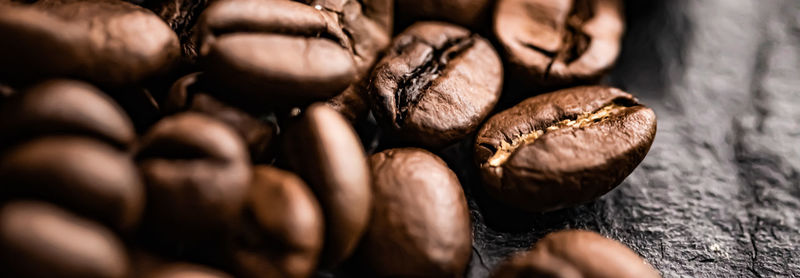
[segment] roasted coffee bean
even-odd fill
[[[55,136],[46,137],[16,146],[0,157],[0,178],[3,182],[0,193],[5,198],[41,198],[58,204],[122,230],[127,230],[138,224],[144,205],[144,189],[136,167],[128,154],[117,150],[101,142],[88,138]]]
[[[573,84],[595,82],[610,69],[619,54],[624,27],[624,23],[620,0],[498,0],[494,18],[494,31],[509,63],[510,76],[513,81],[524,81],[527,88],[533,85],[541,87],[560,87]]]
[[[136,135],[130,120],[123,110],[112,100],[92,85],[80,81],[61,79],[55,79],[42,82],[9,99],[0,109],[0,141],[0,145],[8,145],[16,142],[34,137],[56,134],[65,134],[84,135],[104,140],[115,145],[126,148],[134,142]]]
[[[164,110],[169,113],[173,113],[181,111],[190,111],[200,113],[225,123],[235,130],[244,140],[248,147],[252,160],[256,162],[269,161],[272,157],[270,145],[277,133],[277,126],[271,122],[259,120],[256,116],[220,100],[198,87],[199,78],[203,75],[194,73],[181,78],[173,84],[166,101]]]
[[[562,90],[529,98],[521,103],[490,118],[478,133],[475,145],[475,158],[480,167],[486,189],[491,195],[516,207],[535,212],[548,211],[591,201],[613,189],[627,177],[646,155],[654,139],[656,131],[656,117],[653,111],[639,103],[634,97],[618,89],[598,86],[588,86]]]
[[[0,82],[0,105],[17,92],[16,91],[16,90],[7,84]]]
[[[233,278],[233,276],[223,272],[203,266],[185,263],[173,263],[162,266],[146,275],[142,276],[144,278]]]
[[[444,23],[426,22],[413,25],[396,37],[388,53],[376,66],[372,76],[372,83],[369,91],[373,112],[381,125],[393,138],[435,148],[441,147],[460,139],[474,131],[492,109],[499,97],[502,83],[502,66],[499,58],[489,43],[484,39],[460,27]]]
[[[396,0],[396,7],[397,21],[401,26],[413,22],[421,20],[437,20],[451,22],[463,26],[481,28],[485,25],[490,25],[489,19],[490,15],[490,11],[494,8],[494,0]]]
[[[0,3],[0,37],[4,38],[0,48],[0,74],[16,78],[35,78],[53,76],[72,76],[107,85],[120,85],[136,83],[170,68],[180,56],[180,47],[175,33],[158,17],[146,9],[123,1],[103,0],[38,0],[31,4],[9,3]]]
[[[0,263],[5,277],[34,277],[119,278],[128,277],[129,265],[123,244],[107,229],[98,224],[81,218],[48,203],[28,201],[16,201],[5,204],[0,210]]]
[[[249,225],[241,232],[239,245],[233,255],[241,277],[309,277],[317,265],[317,260],[323,245],[324,229],[322,212],[313,194],[299,177],[291,173],[268,166],[256,166],[254,170],[254,176],[248,196],[245,221]]]
[[[147,203],[144,223],[156,239],[174,243],[191,245],[203,241],[220,240],[230,229],[240,214],[251,177],[250,165],[244,144],[234,131],[224,124],[200,114],[186,112],[160,120],[142,139],[141,149],[137,156],[139,166],[147,187]]]
[[[317,103],[310,106],[298,120],[286,133],[284,144],[284,153],[292,169],[308,182],[321,203],[326,222],[326,238],[321,263],[323,267],[333,267],[351,254],[364,231],[369,219],[369,212],[372,202],[369,173],[366,156],[358,138],[351,126],[339,113],[322,103]]]
[[[580,230],[567,230],[549,234],[537,242],[532,250],[514,255],[511,259],[497,268],[492,276],[494,278],[530,277],[560,277],[627,278],[656,278],[660,276],[648,263],[627,247],[620,243],[593,232]]]
[[[275,102],[292,102],[327,99],[339,93],[365,73],[372,64],[378,52],[388,44],[390,27],[385,18],[390,18],[391,9],[388,0],[359,1],[352,0],[334,1],[308,1],[304,4],[296,1],[222,0],[211,4],[200,17],[199,24],[199,49],[201,58],[210,79],[241,93],[243,99],[269,105]]]
[[[373,178],[374,203],[371,222],[357,253],[360,263],[369,269],[371,275],[383,277],[461,277],[469,260],[471,252],[471,233],[470,218],[464,194],[456,176],[440,158],[422,149],[407,148],[388,150],[372,155],[370,161]]]

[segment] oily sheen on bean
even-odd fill
[[[356,255],[367,276],[379,277],[461,277],[470,258],[472,241],[469,214],[465,198],[457,177],[439,157],[425,150],[414,148],[402,148],[385,150],[370,157],[375,201],[372,210],[372,217],[367,231]]]
[[[618,89],[600,86],[588,86],[566,89],[529,98],[514,106],[491,117],[477,134],[475,145],[475,158],[480,170],[486,190],[495,198],[516,207],[533,212],[549,211],[588,202],[608,192],[622,182],[645,157],[654,139],[656,131],[656,117],[653,111],[638,102],[633,96]]]

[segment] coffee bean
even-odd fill
[[[495,11],[494,22],[494,32],[509,64],[509,69],[512,81],[521,82],[526,87],[536,86],[543,87],[560,87],[573,84],[595,82],[610,69],[619,54],[624,27],[624,23],[620,0],[499,0]]]
[[[593,232],[580,230],[567,230],[549,234],[537,242],[532,250],[517,254],[497,268],[492,276],[493,278],[520,277],[608,277],[631,278],[661,277],[648,263],[627,247],[618,242]]]
[[[42,82],[9,99],[0,109],[0,141],[0,145],[7,145],[35,137],[56,134],[63,134],[84,135],[104,140],[117,146],[126,148],[134,142],[136,135],[130,120],[123,110],[112,100],[92,85],[76,80],[57,79]]]
[[[93,222],[81,218],[50,204],[30,201],[16,201],[5,204],[0,210],[0,261],[4,276],[11,277],[55,277],[96,278],[121,278],[128,277],[129,265],[123,244],[107,229]]]
[[[248,226],[243,228],[240,237],[240,246],[234,252],[234,258],[241,277],[307,277],[314,271],[323,243],[324,229],[322,212],[313,194],[302,180],[294,174],[268,166],[256,166],[254,170],[254,176],[248,196],[246,215]]]
[[[413,25],[396,37],[387,55],[376,65],[370,90],[373,112],[384,129],[390,133],[391,137],[428,147],[438,148],[451,143],[474,131],[488,114],[499,98],[502,80],[502,68],[500,60],[490,44],[483,38],[457,26],[443,23],[427,22]]]
[[[248,147],[251,158],[254,162],[268,161],[272,160],[272,150],[269,148],[273,140],[277,135],[277,126],[270,122],[260,120],[254,115],[220,100],[198,86],[201,73],[194,73],[183,77],[174,83],[164,104],[166,112],[171,113],[182,111],[190,111],[200,113],[225,123],[235,130],[244,140]]]
[[[383,277],[461,277],[471,255],[471,233],[470,218],[464,194],[456,176],[439,157],[421,149],[406,148],[388,150],[372,155],[370,161],[373,177],[374,203],[371,222],[357,253],[361,265],[368,268],[371,275]]]
[[[398,17],[396,20],[401,26],[406,26],[416,21],[423,20],[439,20],[449,22],[468,27],[480,28],[490,25],[489,18],[490,12],[494,6],[494,0],[397,0],[396,5],[397,9],[396,13]]]
[[[0,74],[19,79],[59,76],[69,76],[87,79],[105,85],[122,85],[136,83],[170,68],[180,56],[180,47],[175,33],[158,17],[148,10],[123,1],[101,0],[38,0],[31,4],[9,3],[0,3],[0,37],[4,38],[0,48]]]
[[[0,178],[3,182],[0,194],[3,198],[41,198],[61,205],[122,230],[128,230],[138,224],[144,205],[144,188],[135,166],[128,154],[117,150],[99,141],[87,138],[77,137],[52,136],[31,141],[17,146],[0,156]]]
[[[519,208],[535,212],[553,210],[591,201],[616,187],[640,163],[647,153],[656,134],[656,117],[653,111],[639,103],[633,96],[615,88],[590,86],[562,90],[530,98],[513,107],[490,118],[478,133],[475,145],[475,158],[480,167],[486,190],[496,198]]]
[[[147,190],[147,205],[144,223],[156,239],[178,244],[192,245],[200,242],[204,244],[220,240],[234,224],[240,213],[251,177],[249,161],[244,144],[234,131],[222,123],[196,113],[187,112],[166,118],[157,123],[141,140],[141,148],[137,156],[140,170],[146,182]]]
[[[141,277],[148,278],[232,278],[233,276],[223,272],[203,266],[185,263],[173,263],[162,266],[150,273]]]
[[[333,267],[351,254],[367,225],[372,198],[367,160],[359,140],[352,127],[339,113],[322,103],[316,103],[309,107],[294,125],[290,126],[284,138],[284,155],[292,169],[308,182],[322,205],[326,223],[326,236],[321,265],[325,267]]]
[[[297,102],[326,99],[339,93],[356,80],[371,66],[379,50],[388,44],[389,27],[362,14],[362,10],[368,7],[355,0],[339,1],[308,1],[308,5],[292,1],[229,0],[215,2],[208,7],[199,20],[199,35],[200,55],[210,78],[226,87],[239,91],[244,99],[267,105],[277,102]],[[376,4],[387,0],[365,2],[371,5],[386,6]]]

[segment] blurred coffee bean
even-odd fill
[[[142,139],[137,159],[147,187],[147,204],[144,222],[149,236],[156,241],[179,245],[211,244],[222,239],[236,221],[241,211],[251,176],[250,164],[244,144],[234,131],[224,124],[200,114],[187,112],[166,118],[157,123]]]
[[[350,255],[363,233],[368,221],[372,198],[368,166],[365,154],[359,140],[352,127],[339,113],[322,103],[316,103],[309,107],[294,125],[290,126],[284,138],[284,155],[293,169],[308,182],[322,205],[326,226],[326,238],[322,258],[322,267],[333,267]]]
[[[391,17],[390,0],[358,1],[353,0],[333,1],[308,1],[304,4],[296,1],[223,0],[211,4],[202,15],[198,23],[200,55],[210,79],[224,86],[240,92],[244,102],[254,101],[263,105],[290,102],[300,102],[327,99],[343,91],[346,87],[360,78],[373,63],[378,52],[388,44],[391,28],[386,19]]]
[[[407,26],[414,22],[422,20],[433,20],[451,22],[462,26],[479,29],[485,28],[491,24],[490,20],[490,13],[494,8],[494,0],[396,0],[396,20],[400,26]]]
[[[133,143],[136,137],[133,126],[125,112],[110,98],[91,85],[80,81],[61,79],[55,79],[42,82],[9,99],[0,109],[0,142],[1,147],[18,141],[34,137],[55,134],[65,134],[84,135],[104,140],[117,146],[126,148]]]
[[[54,136],[34,140],[17,146],[0,156],[0,178],[3,182],[0,192],[3,198],[41,198],[61,205],[89,217],[101,221],[121,230],[128,230],[138,224],[144,205],[144,189],[137,170],[129,155],[103,143],[89,138]]]
[[[376,65],[369,93],[372,103],[373,112],[384,129],[394,138],[434,148],[442,147],[462,138],[475,130],[492,109],[500,96],[502,81],[502,66],[499,58],[487,40],[460,27],[443,23],[425,22],[415,24],[396,37],[387,55]]]
[[[265,162],[271,160],[273,151],[269,148],[273,140],[277,135],[278,127],[271,122],[260,120],[254,115],[232,106],[220,100],[198,87],[199,79],[203,74],[194,73],[181,78],[173,84],[164,106],[164,110],[169,113],[184,111],[190,111],[200,113],[225,123],[235,130],[244,140],[248,147],[251,158],[254,162]]]
[[[233,278],[233,276],[218,270],[212,269],[204,266],[186,263],[172,263],[160,267],[145,275],[141,278]]]
[[[504,52],[512,82],[517,82],[526,90],[535,90],[539,87],[560,87],[577,84],[595,82],[612,67],[619,53],[624,29],[624,22],[620,0],[498,0],[494,18],[494,31]]]
[[[9,98],[17,92],[12,87],[7,84],[0,82],[0,104],[1,104],[6,101],[5,100]]]
[[[549,211],[591,201],[613,189],[629,175],[646,155],[654,139],[656,131],[656,117],[653,111],[641,104],[632,96],[618,89],[599,86],[590,86],[566,89],[530,98],[511,108],[495,115],[488,120],[478,133],[475,144],[475,158],[480,167],[486,190],[496,198],[519,208],[534,212]]]
[[[128,277],[129,265],[123,244],[107,229],[93,222],[81,218],[50,204],[30,201],[17,201],[4,204],[0,210],[0,262],[4,276],[9,277],[120,278]]]
[[[241,277],[309,277],[317,265],[317,260],[323,245],[324,229],[322,212],[313,194],[299,177],[291,173],[268,166],[255,166],[254,176],[248,196],[245,216],[247,225],[243,228],[238,237],[239,244],[233,252],[234,260]]]
[[[583,277],[610,278],[614,277],[623,278],[656,278],[660,276],[647,262],[623,244],[593,232],[580,230],[566,230],[549,234],[537,242],[532,250],[525,252],[518,253],[497,268],[491,277],[495,278],[530,277]]]
[[[169,69],[180,56],[179,44],[175,33],[158,17],[146,9],[123,1],[105,0],[38,0],[30,4],[12,3],[0,3],[0,37],[4,38],[4,43],[0,44],[0,74],[16,79],[23,79],[56,76],[67,76],[87,79],[99,84],[115,86],[136,83]]]
[[[462,277],[471,254],[471,231],[470,218],[464,194],[456,176],[440,158],[422,149],[406,148],[385,150],[370,157],[373,180],[374,199],[370,224],[357,254],[361,266],[368,268],[371,275],[382,277]]]

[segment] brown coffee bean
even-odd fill
[[[128,230],[138,224],[144,205],[144,188],[136,168],[128,154],[119,151],[101,142],[87,138],[57,136],[47,137],[21,144],[0,156],[0,179],[3,183],[0,193],[4,198],[14,197],[41,198],[61,205],[122,230]]]
[[[157,123],[142,139],[141,148],[137,156],[140,169],[147,186],[147,207],[144,221],[155,237],[161,240],[191,244],[206,241],[221,240],[223,235],[228,232],[240,214],[251,177],[250,164],[244,144],[234,131],[222,123],[200,114],[188,112],[166,118]]]
[[[223,272],[203,266],[185,263],[173,263],[161,266],[157,269],[143,276],[145,278],[233,278],[233,276]]]
[[[133,143],[136,137],[132,124],[126,113],[110,98],[91,85],[80,81],[61,79],[55,79],[42,82],[9,99],[0,109],[0,139],[0,145],[8,145],[16,142],[34,137],[58,134],[84,135],[104,140],[117,146],[126,148]]]
[[[509,63],[509,70],[514,82],[524,81],[526,87],[534,86],[557,87],[580,83],[595,82],[613,66],[621,47],[621,40],[624,30],[624,22],[620,0],[498,0],[494,18],[494,31]]]
[[[199,34],[200,55],[210,79],[239,92],[243,100],[271,106],[278,102],[300,102],[327,99],[341,92],[349,85],[360,78],[373,63],[377,54],[389,41],[389,27],[386,19],[391,13],[387,0],[362,1],[349,0],[341,1],[309,1],[302,3],[295,1],[228,0],[212,3],[201,16],[199,23]]]
[[[88,79],[99,84],[118,85],[136,83],[170,68],[180,56],[180,47],[175,33],[158,17],[148,10],[126,2],[109,0],[38,0],[31,4],[9,3],[0,3],[0,37],[4,38],[4,43],[0,44],[0,73],[16,78],[34,78],[54,76],[70,76]]]
[[[460,27],[444,23],[426,22],[415,24],[396,37],[387,55],[376,65],[369,93],[374,114],[383,128],[390,133],[391,137],[428,147],[439,148],[458,140],[475,130],[492,109],[500,96],[502,80],[502,66],[498,56],[486,40]]]
[[[81,218],[48,203],[28,201],[15,201],[4,205],[0,210],[0,262],[5,277],[32,277],[121,278],[127,277],[129,266],[123,244],[107,229],[98,224]]]
[[[492,276],[494,278],[529,277],[581,277],[604,278],[637,278],[660,277],[657,271],[630,249],[618,242],[593,232],[580,230],[567,230],[549,234],[537,242],[532,250],[514,255],[511,259],[497,268]]]
[[[234,252],[234,258],[241,277],[310,277],[317,264],[317,260],[323,245],[324,229],[322,212],[313,194],[299,177],[291,173],[268,166],[256,166],[254,170],[254,178],[248,195],[246,221],[249,225],[243,229],[239,237],[240,245]]]
[[[286,134],[284,144],[284,153],[293,170],[307,181],[321,203],[326,222],[326,236],[321,265],[325,267],[333,267],[351,254],[363,233],[369,219],[369,210],[372,198],[368,166],[363,149],[354,130],[340,114],[324,104],[317,103],[308,107],[297,123],[290,127]]]
[[[656,131],[656,117],[653,111],[641,104],[632,96],[618,89],[598,86],[572,88],[532,97],[509,109],[499,113],[488,120],[478,133],[475,145],[475,158],[480,167],[486,189],[491,195],[516,207],[535,212],[548,211],[591,201],[613,189],[631,173],[646,155],[654,139]]]
[[[370,156],[375,199],[370,225],[359,248],[357,256],[362,265],[368,268],[371,275],[383,277],[461,277],[469,260],[471,253],[471,233],[470,218],[464,194],[456,176],[439,157],[421,149],[407,148],[387,150]]]
[[[235,130],[244,140],[248,147],[252,160],[256,162],[271,160],[273,151],[269,148],[273,140],[277,135],[277,126],[269,122],[260,120],[254,115],[226,103],[206,92],[197,84],[202,75],[196,72],[183,77],[174,83],[164,104],[166,112],[171,113],[182,111],[190,111],[200,113],[225,123]]]

